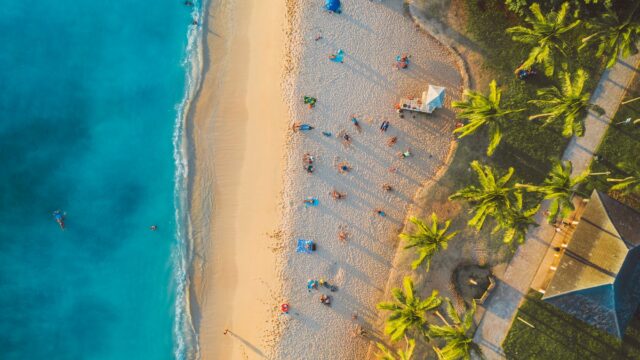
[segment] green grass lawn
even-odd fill
[[[617,166],[620,162],[627,162],[640,165],[640,124],[635,125],[631,124],[618,124],[628,118],[636,119],[640,119],[640,100],[625,105],[621,105],[598,150],[598,154],[602,156],[602,160],[597,162],[592,162],[592,171],[612,171],[611,177],[620,178],[625,177],[625,173],[620,170]],[[640,211],[640,195],[629,195],[625,196],[618,193],[612,193],[611,195],[630,206],[635,208]],[[601,176],[597,177],[592,177],[592,181],[589,185],[587,191],[590,191],[594,187],[602,191],[608,192],[611,183],[606,182],[606,176]],[[635,98],[640,96],[640,76],[637,75],[629,87],[623,101],[629,99]]]
[[[571,316],[540,300],[541,295],[536,292],[530,292],[519,310],[510,330],[503,344],[504,349],[508,359],[525,360],[529,359],[552,360],[607,360],[640,359],[640,312],[635,315],[628,327],[622,341],[589,325]],[[517,316],[536,327],[533,328],[518,320]]]

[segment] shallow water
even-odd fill
[[[185,91],[184,57],[192,11],[179,0],[152,2],[124,0],[95,1],[43,0],[3,2],[0,18],[0,204],[0,359],[173,359],[177,339],[174,335],[176,290],[174,251],[177,245],[174,201],[175,168],[173,136],[177,113]],[[50,213],[58,208],[67,212],[67,230],[61,231]],[[160,226],[156,233],[149,230],[151,223]]]

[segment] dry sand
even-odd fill
[[[353,314],[366,329],[376,318],[375,304],[382,297],[397,245],[397,236],[416,191],[435,177],[451,157],[454,117],[449,101],[460,98],[462,81],[453,56],[435,39],[419,31],[404,12],[401,0],[386,0],[382,3],[365,0],[344,1],[342,15],[330,14],[322,10],[322,0],[248,0],[243,1],[221,0],[212,2],[207,20],[207,71],[188,131],[195,161],[191,171],[191,223],[196,246],[193,289],[197,302],[192,303],[203,359],[365,359],[368,341],[351,336],[356,324]],[[419,96],[429,83],[447,87],[447,106],[430,116],[399,118],[392,106],[403,95]],[[306,292],[307,279],[325,279],[339,288],[337,292],[323,291],[333,297],[332,307],[325,307],[318,300],[321,291]],[[312,254],[295,254],[295,242],[299,237],[316,241],[319,250]],[[393,70],[394,56],[406,52],[412,56],[409,70]],[[292,133],[287,128],[294,120],[312,124],[317,129],[306,133]],[[314,154],[316,170],[311,176],[302,169],[302,155],[307,152]],[[327,56],[341,48],[347,53],[343,64],[331,62]],[[354,138],[350,147],[344,147],[335,136],[344,130]],[[311,110],[301,103],[304,94],[318,98],[318,105]],[[346,160],[353,168],[348,174],[339,174],[334,164]],[[347,199],[336,202],[328,195],[333,188],[347,193]],[[304,208],[302,200],[313,195],[321,201],[318,207]],[[293,309],[289,315],[280,315],[277,306],[287,301]],[[377,128],[384,119],[392,122],[388,133],[381,133]],[[362,132],[356,131],[350,121],[352,113],[360,120]],[[350,235],[344,244],[336,236],[341,227]],[[400,160],[396,154],[409,148],[414,156]],[[385,143],[389,136],[398,136],[398,144],[389,148]],[[382,183],[390,183],[395,191],[384,193]],[[384,218],[374,213],[376,207],[387,212]],[[264,234],[277,229],[283,230],[270,238]],[[321,131],[333,132],[333,137],[322,136]],[[226,327],[232,332],[222,335]]]
[[[292,57],[297,60],[289,77],[285,97],[288,102],[292,118],[316,126],[315,131],[289,134],[284,196],[283,241],[284,245],[280,275],[284,280],[283,299],[292,304],[291,316],[281,317],[282,333],[272,358],[281,359],[366,359],[368,340],[351,336],[358,322],[369,330],[371,339],[385,336],[369,328],[378,316],[374,306],[382,297],[398,242],[397,236],[413,198],[419,188],[427,184],[447,163],[453,147],[451,135],[455,122],[449,102],[461,96],[462,80],[453,55],[434,38],[420,32],[405,14],[401,0],[377,2],[354,0],[343,2],[343,13],[339,15],[323,12],[320,1],[299,1],[292,29]],[[400,120],[393,107],[401,95],[419,96],[429,83],[447,87],[447,106],[430,116],[408,116]],[[339,288],[333,293],[325,290],[306,292],[307,279],[324,279]],[[319,250],[312,254],[295,254],[295,241],[299,238],[314,240]],[[308,151],[316,157],[317,168],[312,176],[302,169],[302,155]],[[411,54],[411,64],[408,70],[393,70],[394,57],[405,52]],[[355,139],[350,147],[344,147],[335,135],[345,130]],[[346,55],[343,65],[329,61],[328,55],[342,48]],[[301,101],[304,94],[319,98],[317,106],[310,111]],[[348,174],[337,173],[335,162],[346,161],[354,167]],[[301,202],[308,196],[318,197],[320,206],[306,209]],[[345,200],[335,201],[328,195],[333,188],[348,193]],[[320,292],[332,295],[333,302],[330,308],[319,303]],[[362,132],[356,131],[350,122],[351,114],[356,114],[362,125]],[[340,226],[347,230],[349,238],[344,244],[336,238]],[[410,148],[414,157],[399,160],[397,152]],[[381,133],[378,127],[383,120],[389,120],[391,125],[388,133]],[[393,148],[385,145],[389,136],[398,136],[398,142]],[[394,191],[386,194],[381,188],[383,183],[392,184]],[[388,216],[382,218],[373,211],[382,208]],[[333,132],[334,138],[325,137],[319,131]]]
[[[190,145],[193,157],[190,176],[191,202],[190,216],[195,248],[192,289],[197,301],[192,301],[195,326],[199,336],[202,359],[225,359],[260,358],[265,346],[264,335],[270,327],[270,304],[264,300],[279,286],[273,287],[275,255],[269,248],[269,238],[266,234],[277,229],[280,218],[278,203],[281,196],[283,157],[287,113],[281,94],[285,33],[284,0],[247,0],[241,1],[213,0],[206,19],[205,77],[188,124]],[[231,331],[226,335],[222,334],[226,328]]]

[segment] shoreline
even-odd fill
[[[264,358],[269,349],[270,312],[274,306],[265,298],[278,292],[273,285],[275,256],[271,249],[267,234],[277,231],[280,217],[283,152],[287,116],[281,94],[281,82],[284,41],[284,5],[270,4],[254,0],[237,4],[228,0],[223,0],[204,8],[203,77],[188,118],[188,144],[192,161],[189,176],[189,226],[194,242],[193,261],[191,265],[190,300],[194,323],[199,339],[200,359],[234,359],[248,356]]]
[[[385,336],[377,332],[375,304],[384,294],[397,248],[396,238],[419,190],[440,175],[453,153],[452,133],[455,115],[449,108],[450,101],[460,98],[464,82],[449,48],[428,34],[416,31],[415,24],[406,18],[401,0],[377,4],[364,0],[353,0],[341,15],[326,14],[315,1],[278,0],[279,4],[260,4],[254,0],[239,6],[224,0],[206,11],[205,67],[209,63],[196,103],[189,131],[196,167],[190,175],[191,223],[195,244],[192,274],[193,313],[203,359],[366,358],[370,342],[352,336],[356,324],[363,327],[377,339]],[[401,96],[420,94],[428,83],[447,87],[447,107],[428,117],[398,119],[392,104]],[[260,164],[268,162],[269,182],[250,172],[249,181],[241,181],[255,148],[256,139],[266,135],[262,126],[277,126],[279,143],[261,151]],[[227,103],[236,99],[256,98],[250,94],[268,95],[268,104],[277,103],[279,116],[259,105],[257,132],[249,127],[252,118],[241,105]],[[308,279],[325,279],[339,288],[329,309],[314,300],[319,292],[308,293],[303,286]],[[252,63],[251,43],[263,42],[271,47],[259,53],[259,61],[271,63],[269,82],[250,69],[264,73],[262,63]],[[295,238],[313,239],[320,247],[313,255],[295,254]],[[406,71],[392,70],[390,64],[396,54],[411,50],[412,66]],[[352,147],[343,147],[338,139],[320,136],[323,129],[336,134],[346,130],[355,137]],[[259,202],[271,210],[255,215],[250,210],[254,198],[245,196],[257,187],[264,194]],[[299,161],[304,152],[311,152],[317,159],[313,176],[302,171]],[[289,132],[290,119],[310,123],[318,129],[307,134]],[[326,55],[342,47],[347,53],[344,64],[329,63]],[[347,160],[354,166],[350,174],[338,174],[334,167],[338,160]],[[320,100],[315,109],[309,110],[298,99],[310,94]],[[348,199],[337,202],[327,195],[333,187],[348,193]],[[305,208],[300,200],[313,195],[321,201],[317,208]],[[355,112],[362,123],[362,133],[354,131],[349,119]],[[278,306],[285,301],[293,308],[289,316],[279,316]],[[337,228],[346,228],[349,234],[347,242],[336,241]],[[382,133],[376,128],[383,119],[392,123],[389,133]],[[413,157],[399,161],[396,153],[410,147]],[[391,134],[399,136],[398,144],[391,148],[383,145]],[[277,42],[259,40],[273,30],[279,34]],[[379,187],[389,181],[395,189],[387,194],[380,193]],[[387,217],[375,216],[375,207],[384,207]],[[256,217],[239,222],[236,214]],[[256,92],[261,81],[269,85]],[[248,248],[255,252],[251,256],[243,255]],[[260,232],[255,230],[254,222],[261,223]],[[280,20],[266,20],[268,13]]]

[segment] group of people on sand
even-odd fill
[[[324,279],[317,280],[309,278],[307,285],[308,292],[317,291],[322,287],[328,288],[332,292],[338,291],[336,286],[328,284]],[[307,152],[302,157],[304,170],[310,175],[315,171],[315,159],[313,155]],[[349,173],[353,170],[350,163],[335,157],[334,164],[339,174]],[[348,149],[353,141],[353,137],[344,128],[335,137]],[[405,53],[396,57],[396,62],[394,66],[398,69],[405,69],[409,66],[410,56]],[[306,132],[314,130],[314,126],[305,123],[295,122],[292,127],[293,132]],[[350,234],[344,225],[339,225],[337,235],[338,240],[344,243],[349,239]],[[363,129],[357,114],[352,114],[348,119],[357,133],[362,133]],[[329,55],[330,61],[344,63],[345,52],[341,48],[337,52]],[[311,110],[315,108],[318,99],[312,96],[304,95],[302,101]],[[347,194],[334,188],[329,194],[334,200],[339,201],[346,199]],[[322,305],[331,306],[333,300],[330,294],[321,293],[319,299]],[[308,197],[303,201],[305,206],[316,206],[320,203],[316,198]],[[388,131],[391,123],[387,120],[383,120],[378,129],[384,134]],[[353,336],[367,336],[367,332],[358,324],[354,331]],[[387,147],[393,147],[398,141],[398,136],[389,136],[386,141]],[[409,148],[397,154],[399,158],[404,159],[413,156]],[[386,218],[387,214],[382,208],[375,208],[373,211],[375,215]],[[388,183],[382,183],[382,191],[387,192],[394,191],[394,187]],[[282,314],[289,314],[289,303],[283,303],[280,309]],[[328,138],[333,138],[333,132],[323,130],[322,135]],[[316,42],[324,38],[321,34],[313,38]],[[397,168],[393,167],[388,170],[394,174]],[[357,315],[353,314],[352,319],[357,322]]]

